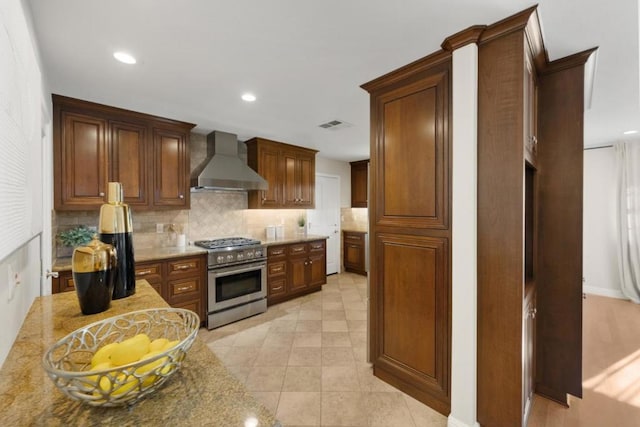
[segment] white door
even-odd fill
[[[315,201],[315,209],[307,211],[308,225],[308,232],[312,234],[328,236],[327,243],[327,264],[326,271],[327,275],[339,272],[340,262],[340,177],[332,175],[316,174]]]

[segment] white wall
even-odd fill
[[[43,188],[41,170],[30,170],[42,157],[42,142],[41,137],[43,105],[42,80],[36,46],[32,36],[29,14],[20,0],[2,0],[0,4],[0,110],[3,126],[0,126],[0,151],[6,153],[11,149],[15,152],[25,151],[29,156],[25,166],[12,169],[0,168],[0,185],[4,188],[10,188],[13,181],[22,180],[25,186],[19,190],[35,198],[31,213],[33,218],[30,234],[36,238],[14,237],[10,243],[16,250],[0,261],[0,323],[2,330],[0,337],[0,364],[4,362],[33,299],[41,293],[40,276],[40,248],[43,217],[41,207]],[[0,219],[3,227],[12,227],[12,215],[4,214]],[[19,285],[12,284],[17,273]],[[19,165],[19,159],[14,160]]]
[[[620,288],[616,249],[616,214],[615,199],[616,177],[615,154],[613,148],[584,150],[584,203],[583,226],[583,260],[584,292],[607,296],[624,298]]]
[[[340,190],[340,207],[351,207],[351,174],[350,164],[347,162],[325,158],[324,157],[316,156],[316,162],[315,167],[316,173],[320,173],[340,176],[341,189]]]
[[[478,49],[476,44],[469,44],[454,51],[452,62],[453,68],[452,79],[453,101],[452,149],[453,153],[452,189],[452,297],[451,413],[448,418],[448,427],[464,427],[479,426],[476,420],[477,334],[477,140],[477,96],[478,90],[477,75]]]

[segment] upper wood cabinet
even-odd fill
[[[269,182],[269,190],[257,190],[249,192],[248,202],[249,208],[255,209],[266,208],[294,208],[313,209],[315,205],[315,156],[318,151],[260,138],[254,138],[246,142],[248,155],[248,165]]]
[[[189,132],[194,125],[53,94],[54,118],[53,122],[54,162],[54,209],[59,210],[91,210],[99,208],[106,200],[106,186],[109,181],[123,182],[124,201],[136,210],[171,208],[189,208]]]
[[[175,129],[153,128],[154,190],[153,204],[157,207],[188,208],[190,204],[189,175],[189,161],[188,134]]]
[[[361,160],[363,161],[350,162],[351,168],[351,207],[368,207],[368,176],[369,160]]]

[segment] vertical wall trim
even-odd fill
[[[452,178],[452,334],[451,413],[447,422],[450,427],[479,426],[476,420],[477,410],[477,128],[478,106],[478,49],[476,44],[468,44],[453,52],[453,66],[452,139],[453,155]]]

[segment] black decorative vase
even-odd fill
[[[76,248],[73,253],[72,260],[72,273],[76,292],[82,313],[86,315],[99,313],[108,309],[112,298],[115,277],[114,273],[117,261],[116,251],[111,245],[102,243],[95,235],[92,241],[86,246]]]
[[[108,203],[102,205],[100,212],[99,228],[100,238],[103,242],[113,245],[117,253],[117,264],[115,268],[115,276],[113,292],[113,299],[119,299],[135,294],[135,273],[133,243],[132,237],[133,231],[130,208],[123,201],[123,192],[121,183],[113,182],[108,182]]]

